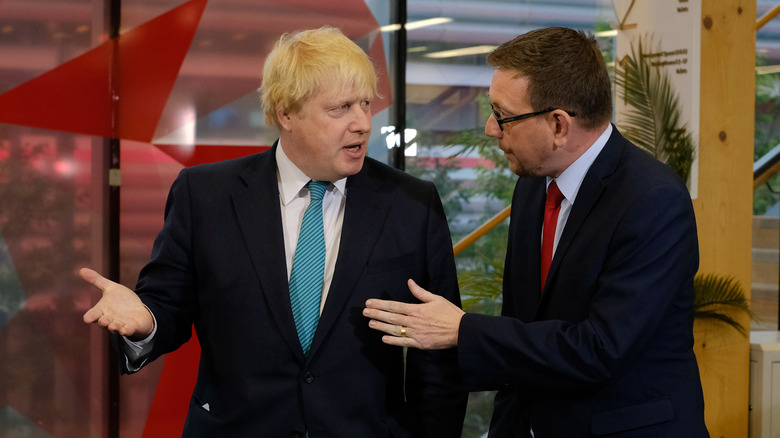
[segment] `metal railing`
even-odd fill
[[[761,29],[767,23],[780,13],[780,3],[770,10],[757,20],[756,27],[757,31]]]
[[[763,156],[756,161],[753,166],[753,176],[754,180],[753,185],[753,189],[755,190],[766,182],[780,171],[780,144],[778,144]]]
[[[461,252],[468,247],[505,220],[511,214],[511,206],[507,206],[497,214],[461,240],[453,246],[453,251],[456,256]]]

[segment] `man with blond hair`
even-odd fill
[[[135,293],[84,268],[80,275],[104,292],[100,301],[83,316],[86,323],[97,323],[118,336],[123,372],[132,372],[188,341],[193,324],[202,348],[199,372],[183,434],[187,437],[460,437],[467,393],[461,391],[454,349],[433,352],[409,351],[383,344],[379,335],[368,328],[361,312],[364,301],[373,297],[412,302],[405,280],[412,278],[460,306],[449,231],[436,187],[366,157],[372,119],[370,102],[377,95],[376,76],[367,54],[335,28],[326,27],[282,36],[266,61],[260,90],[267,123],[278,128],[281,137],[269,151],[243,158],[184,169],[173,184],[166,207],[164,227],[156,239],[150,262],[141,271]]]

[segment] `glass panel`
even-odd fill
[[[104,16],[101,4],[88,0],[0,0],[0,189],[0,437],[104,437],[107,429],[106,371],[107,339],[103,332],[83,324],[82,315],[97,299],[99,293],[79,279],[76,273],[81,265],[104,269],[105,254],[104,219],[103,139],[92,132],[99,121],[90,115],[94,108],[84,108],[67,89],[80,84],[70,80],[85,72],[84,65],[63,66],[101,44],[104,33]],[[108,90],[107,76],[91,78],[94,86]],[[74,130],[66,127],[84,122]]]
[[[753,243],[751,285],[751,307],[757,318],[751,325],[752,330],[778,330],[778,282],[780,278],[780,202],[780,176],[774,174],[770,179],[754,190],[753,215]],[[756,46],[757,73],[756,80],[755,135],[754,158],[757,162],[771,159],[780,149],[780,89],[778,85],[780,77],[780,23],[777,19],[773,19],[756,32]],[[778,5],[776,0],[757,0],[757,15],[760,17]]]

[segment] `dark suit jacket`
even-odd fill
[[[536,438],[563,437],[707,437],[703,416],[703,399],[697,364],[693,351],[693,279],[698,267],[698,242],[693,208],[687,188],[670,169],[623,138],[616,129],[585,176],[555,252],[545,290],[540,294],[540,246],[545,194],[545,178],[520,178],[513,199],[505,269],[503,317],[466,315],[461,324],[458,349],[464,380],[475,386],[498,388],[490,437],[526,437],[532,425]]]
[[[467,393],[461,390],[455,350],[428,353],[409,350],[405,375],[402,349],[382,344],[381,334],[368,328],[368,321],[361,313],[367,298],[377,297],[408,302],[415,301],[406,284],[408,277],[460,304],[450,234],[435,186],[367,158],[362,171],[347,179],[347,197],[340,248],[333,279],[309,355],[304,357],[295,329],[289,297],[274,149],[244,158],[184,169],[171,187],[164,226],[155,242],[152,257],[139,276],[137,292],[156,317],[158,328],[150,361],[179,347],[189,339],[193,323],[202,348],[198,376],[184,430],[185,437],[277,437],[302,436],[307,429],[310,437],[460,437]]]

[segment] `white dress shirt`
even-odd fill
[[[552,181],[555,181],[564,197],[558,217],[555,237],[553,247],[553,257],[560,238],[572,208],[581,185],[587,172],[605,145],[611,134],[613,129],[610,123],[605,130],[590,148],[589,148],[557,178],[553,178],[547,177],[547,188]]]

